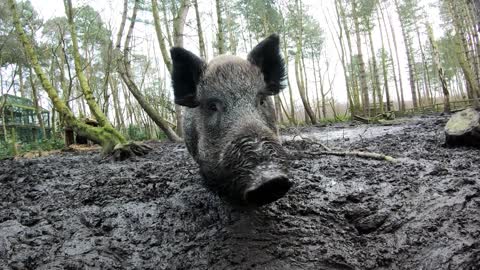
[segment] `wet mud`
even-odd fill
[[[472,148],[444,148],[443,127],[447,120],[444,116],[431,116],[388,127],[372,127],[384,129],[379,135],[363,136],[366,126],[347,126],[312,127],[301,130],[302,135],[322,134],[343,130],[353,130],[350,137],[316,138],[334,149],[371,151],[387,154],[399,159],[398,163],[347,157],[325,156],[292,160],[291,174],[296,183],[287,196],[272,204],[255,210],[232,208],[204,188],[196,166],[182,145],[167,143],[149,143],[155,150],[143,157],[116,163],[102,161],[98,152],[76,153],[63,153],[42,158],[0,161],[0,269],[480,269],[480,150]],[[303,141],[285,142],[287,150],[303,152],[315,151],[319,146]]]

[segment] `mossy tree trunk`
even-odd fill
[[[75,69],[76,73],[82,92],[91,112],[99,124],[100,126],[104,128],[105,132],[111,133],[114,138],[120,143],[126,143],[127,140],[117,130],[113,128],[106,115],[105,115],[96,101],[87,79],[83,71],[83,67],[79,50],[76,28],[74,21],[73,14],[73,10],[71,0],[65,0],[64,3],[65,7],[65,11],[67,15],[69,27],[70,29],[73,48],[72,48],[74,60]]]

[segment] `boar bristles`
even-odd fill
[[[256,46],[248,55],[248,60],[253,64],[259,67],[263,73],[264,79],[267,85],[265,90],[265,94],[270,95],[276,95],[287,86],[284,83],[287,75],[284,60],[281,55],[280,48],[280,37],[276,34],[272,34]]]
[[[205,63],[203,60],[187,50],[179,47],[175,47],[170,50],[172,61],[172,84],[174,92],[175,102],[176,104],[192,108],[197,107],[199,103],[196,96],[197,86],[205,68]]]

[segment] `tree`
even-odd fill
[[[365,116],[369,116],[369,108],[370,106],[368,90],[367,79],[365,64],[363,57],[360,26],[360,19],[359,8],[357,0],[351,0],[352,10],[352,16],[354,23],[356,37],[357,45],[357,54],[359,73],[360,81],[361,85],[361,89],[363,100],[362,99],[363,107],[363,112]]]
[[[180,137],[171,129],[168,122],[149,104],[140,90],[140,89],[133,79],[133,75],[130,63],[130,43],[140,2],[139,0],[135,0],[134,8],[132,12],[131,22],[129,28],[125,41],[123,55],[120,55],[120,45],[127,15],[128,4],[128,0],[125,0],[124,5],[124,10],[119,30],[117,34],[117,40],[115,45],[116,49],[116,55],[119,74],[129,90],[146,113],[165,134],[169,140],[176,142],[182,141]],[[152,3],[157,3],[153,0]]]
[[[102,114],[96,111],[94,115],[99,117],[98,119],[100,126],[96,127],[91,126],[77,119],[72,112],[66,105],[64,101],[59,97],[58,92],[51,83],[48,77],[44,72],[41,66],[35,51],[21,24],[17,10],[17,6],[14,0],[8,0],[9,8],[12,14],[13,20],[18,37],[23,45],[27,58],[30,62],[42,86],[47,93],[57,111],[63,114],[67,123],[75,129],[75,131],[102,145],[104,155],[112,153],[119,159],[123,159],[133,154],[138,155],[144,154],[148,151],[148,147],[134,144],[126,144],[126,139],[112,127],[106,119],[102,119]],[[71,29],[74,30],[73,17],[71,17],[71,3],[66,0],[66,10],[69,15],[69,24],[71,24]],[[90,100],[93,109],[97,110],[94,105],[94,101]],[[72,31],[72,42],[74,38],[75,31]],[[76,64],[81,64],[78,60]],[[89,89],[83,89],[85,92]],[[78,58],[77,54],[74,58]]]
[[[406,0],[403,6],[400,5],[398,0],[394,0],[395,6],[399,17],[402,34],[406,48],[408,67],[409,78],[412,97],[412,101],[414,109],[418,108],[418,98],[416,88],[416,74],[414,58],[413,54],[412,39],[409,33],[412,32],[407,28],[409,25],[409,21],[414,20],[414,16],[416,5],[416,0]]]
[[[427,23],[426,27],[431,47],[432,47],[433,59],[435,65],[438,71],[439,81],[440,79],[442,90],[443,90],[444,100],[444,112],[449,113],[451,109],[450,108],[450,94],[448,88],[447,82],[444,69],[440,61],[440,55],[437,43],[436,42],[434,35],[433,30],[430,24]]]

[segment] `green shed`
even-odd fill
[[[35,106],[31,100],[26,98],[6,94],[0,97],[0,141],[5,141],[5,138],[14,135],[18,142],[31,142],[43,139],[43,134]],[[39,113],[45,128],[45,134],[48,139],[51,136],[50,113],[47,109],[40,108]]]

